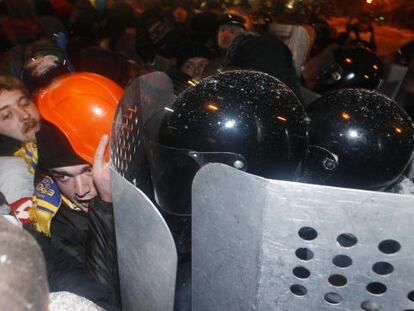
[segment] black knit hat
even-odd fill
[[[187,43],[182,50],[177,56],[176,67],[179,70],[184,63],[189,59],[197,57],[202,57],[208,59],[210,59],[211,55],[210,51],[203,45],[202,44],[194,43]]]
[[[293,64],[292,54],[288,47],[279,39],[272,35],[268,34],[259,35],[255,33],[245,32],[236,37],[227,51],[225,65],[226,69],[243,69],[264,72],[273,76],[280,80],[289,86],[299,98],[301,96],[299,80]]]
[[[76,154],[65,135],[55,126],[53,124],[43,121],[41,128],[36,134],[37,145],[38,149],[38,168],[42,170],[52,169],[53,168],[70,166],[84,164],[89,164],[77,154]]]

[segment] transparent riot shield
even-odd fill
[[[414,197],[410,196],[347,189],[270,180],[251,175],[221,164],[211,164],[202,168],[195,177],[192,196],[193,233],[193,310],[357,310],[414,310],[414,272],[412,268],[414,227]]]
[[[158,72],[138,77],[126,90],[124,95],[119,104],[113,126],[111,144],[111,180],[112,186],[118,263],[122,304],[122,310],[164,311],[173,310],[177,263],[177,253],[172,235],[163,218],[149,198],[152,190],[147,162],[143,133],[143,126],[146,120],[173,102],[174,95],[171,82],[165,74]]]
[[[402,66],[395,64],[391,64],[388,69],[387,73],[386,78],[380,86],[379,91],[390,98],[396,100],[397,96],[399,93],[403,82],[406,76],[408,69],[407,67]]]
[[[117,172],[143,191],[146,195],[151,197],[152,187],[150,179],[146,154],[144,143],[144,123],[153,116],[172,104],[175,98],[172,83],[168,76],[161,72],[154,72],[149,74],[141,76],[134,80],[126,89],[117,108],[112,128],[111,151],[111,161]],[[152,129],[157,130],[156,125]]]

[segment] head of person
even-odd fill
[[[159,7],[153,7],[145,10],[140,18],[137,34],[136,45],[137,50],[145,60],[147,51],[148,49],[152,53],[157,53],[165,57],[170,58],[171,56],[171,46],[177,43],[175,35],[175,27],[171,20],[165,16],[164,11]]]
[[[175,22],[179,24],[183,24],[187,22],[188,21],[189,13],[187,9],[183,6],[181,5],[177,5],[179,6],[176,6],[172,13],[174,18]]]
[[[38,168],[53,178],[63,195],[73,202],[86,209],[92,199],[98,195],[92,179],[92,168],[95,151],[102,136],[110,133],[112,121],[119,100],[122,94],[122,88],[114,82],[105,77],[90,73],[75,73],[58,78],[52,84],[40,92],[37,98],[40,113],[44,121],[41,130],[37,133],[38,157]]]
[[[314,90],[319,93],[323,93],[338,89],[351,88],[362,88],[372,90],[378,89],[381,85],[384,78],[385,70],[383,61],[372,51],[365,47],[349,45],[341,47],[335,50],[333,59],[321,66],[317,78],[316,85]]]
[[[70,71],[67,65],[67,61],[62,50],[52,41],[48,39],[41,39],[27,46],[24,51],[24,62],[21,71],[21,78],[27,88],[32,94],[41,88],[47,86],[55,78],[61,75],[69,73]]]
[[[35,104],[31,99],[29,93],[21,81],[12,77],[0,76],[0,134],[22,142],[31,141],[35,140],[35,134],[40,128],[40,118],[38,110]]]
[[[147,121],[145,127],[146,145],[149,149],[149,159],[156,200],[161,209],[167,213],[177,216],[189,216],[191,212],[191,186],[194,175],[204,165],[214,162],[226,164],[236,168],[262,177],[285,180],[296,180],[307,149],[307,125],[303,106],[294,94],[284,83],[265,73],[242,70],[236,70],[217,74],[201,80],[198,84],[185,90],[168,109],[155,115]]]
[[[268,34],[264,34],[260,35],[253,32],[244,32],[235,38],[227,52],[226,56],[225,67],[251,70],[263,72],[272,75],[286,84],[291,88],[298,97],[301,97],[299,79],[296,73],[291,52],[287,46],[279,39],[272,35]]]
[[[224,14],[219,20],[218,24],[219,26],[217,34],[217,41],[220,48],[225,50],[229,48],[234,38],[238,36],[241,33],[245,31],[245,19],[239,15],[233,14]]]
[[[193,79],[200,80],[204,69],[208,62],[210,57],[210,53],[208,49],[204,46],[196,43],[186,45],[183,50],[178,55],[176,64],[176,68],[180,71],[188,75]]]
[[[386,97],[373,91],[361,89],[344,89],[328,93],[307,107],[306,111],[310,119],[309,150],[304,177],[305,182],[341,187],[369,190],[386,191],[400,182],[413,157],[414,143],[414,126],[409,116],[397,103]]]

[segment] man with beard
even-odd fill
[[[35,134],[40,128],[40,116],[37,107],[30,98],[29,93],[21,81],[13,77],[5,76],[0,76],[0,155],[2,158],[0,162],[0,190],[10,204],[11,208],[21,222],[26,222],[28,219],[27,209],[31,206],[31,198],[33,191],[33,175],[36,165]],[[25,163],[28,165],[26,170]]]
[[[1,76],[0,79],[0,155],[5,156],[11,155],[19,149],[23,143],[35,140],[35,134],[40,128],[40,116],[35,104],[32,102],[26,89],[20,80],[11,77]]]

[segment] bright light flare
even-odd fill
[[[341,115],[344,120],[350,120],[351,118],[351,117],[347,112],[343,112],[342,115]]]

